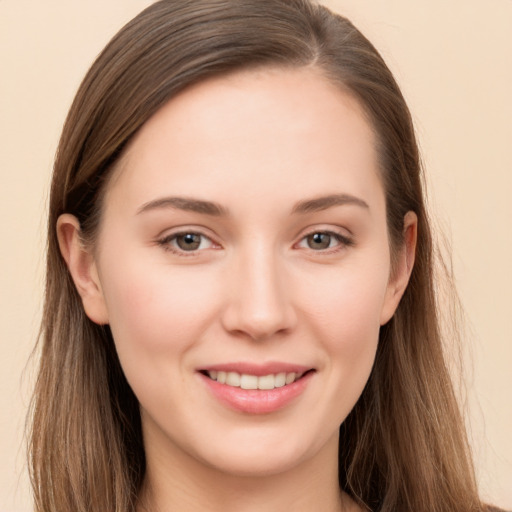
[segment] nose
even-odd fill
[[[230,267],[228,300],[224,310],[222,320],[224,329],[233,334],[247,337],[253,340],[262,340],[290,332],[295,327],[297,320],[296,312],[291,299],[292,291],[286,278],[283,264],[272,252],[261,249],[248,255],[238,257]]]

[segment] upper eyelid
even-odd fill
[[[159,234],[155,236],[155,240],[160,240],[177,236],[191,233],[200,235],[212,240],[215,241],[216,236],[208,229],[204,227],[200,226],[190,225],[192,226],[179,226],[162,230]]]
[[[353,239],[354,235],[351,230],[345,227],[339,226],[327,225],[313,225],[303,229],[300,234],[297,238],[300,240],[312,234],[319,233],[323,233],[332,234],[347,239]]]

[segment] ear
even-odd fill
[[[80,237],[80,225],[76,217],[70,214],[63,214],[58,219],[56,228],[59,245],[61,253],[66,263],[77,290],[81,297],[84,309],[87,316],[94,322],[101,325],[108,323],[108,315],[101,285],[94,258],[90,251],[85,248]]]
[[[385,324],[391,319],[395,312],[408,284],[414,264],[417,238],[417,216],[413,211],[408,211],[404,218],[403,244],[398,253],[393,271],[387,286],[386,294],[381,315],[381,325]]]

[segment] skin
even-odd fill
[[[108,185],[100,231],[94,248],[84,248],[79,241],[79,224],[73,216],[63,214],[57,226],[62,251],[91,321],[110,325],[124,372],[140,402],[148,469],[142,499],[157,510],[300,511],[359,510],[337,486],[338,429],[358,399],[369,376],[377,348],[379,328],[391,318],[407,284],[414,260],[416,217],[409,211],[404,220],[404,246],[398,249],[397,266],[392,270],[386,221],[385,200],[372,130],[358,103],[312,68],[292,70],[272,69],[248,71],[205,81],[180,93],[145,124],[130,145]],[[314,370],[303,392],[283,408],[263,415],[233,410],[213,396],[198,370],[205,366],[238,361],[262,363],[277,361],[303,365]],[[169,196],[214,201],[225,211],[223,215],[212,215],[154,202]],[[335,194],[351,201],[306,211],[294,211],[298,203]],[[198,249],[181,250],[175,233],[202,233]],[[313,233],[319,233],[324,246],[307,237]]]

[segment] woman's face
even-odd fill
[[[323,464],[336,460],[338,429],[358,399],[369,376],[376,351],[380,326],[391,317],[406,283],[408,269],[391,274],[384,193],[379,174],[374,135],[357,102],[311,69],[247,71],[209,80],[188,89],[166,105],[144,125],[130,145],[109,184],[97,245],[89,272],[96,291],[82,293],[86,310],[93,321],[110,324],[122,367],[140,403],[147,459],[198,464],[233,474],[251,475],[276,473],[316,461]]]

